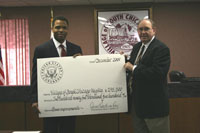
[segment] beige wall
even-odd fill
[[[158,32],[157,37],[168,45],[171,51],[171,70],[178,70],[183,71],[186,75],[187,76],[196,76],[200,77],[200,70],[199,72],[200,64],[200,60],[199,62],[200,55],[199,51],[200,47],[200,29],[198,25],[199,25],[200,17],[200,3],[195,3],[191,4],[187,3],[185,4],[162,4],[154,5],[153,8],[153,17],[157,24],[158,30]]]

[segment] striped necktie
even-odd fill
[[[137,59],[136,59],[134,64],[137,65],[138,65],[142,57],[144,51],[145,45],[143,45],[141,51],[140,49],[140,53],[138,55]]]
[[[141,59],[142,59],[142,57],[144,50],[145,46],[144,44],[139,52],[134,64],[134,65],[138,65],[139,64]],[[131,95],[133,91],[132,85],[133,79],[132,75],[130,75],[129,82],[128,81],[129,91],[130,96]]]

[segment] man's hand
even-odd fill
[[[128,63],[125,63],[124,68],[127,70],[132,71],[133,70],[133,66],[130,62],[126,62]]]
[[[34,103],[33,102],[32,107],[35,113],[38,113],[36,114],[40,113],[40,111],[38,107],[38,103]]]
[[[124,54],[123,50],[122,52],[121,50],[119,54],[122,55],[124,55],[126,61],[126,63],[129,57],[128,55]]]
[[[119,54],[122,55],[125,53],[122,51],[120,51]]]
[[[76,53],[78,54],[74,54],[73,57],[76,58],[77,56],[81,56],[83,54],[80,53]]]

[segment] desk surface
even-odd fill
[[[196,97],[200,97],[200,82],[189,82],[185,83],[168,83],[169,97],[172,98],[183,98]],[[4,86],[0,86],[0,102],[28,102],[30,94],[30,86],[10,86],[6,87]]]
[[[188,82],[186,83],[170,83],[168,84],[169,96],[171,98],[183,98],[196,97],[200,97],[200,82]]]
[[[0,102],[22,102],[27,101],[29,100],[30,92],[30,86],[0,86]]]

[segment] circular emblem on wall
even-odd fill
[[[118,53],[122,50],[125,54],[126,53],[130,54],[134,44],[138,43],[140,39],[139,38],[137,31],[137,27],[139,20],[139,18],[131,14],[125,13],[119,13],[121,14],[117,14],[106,20],[108,21],[104,23],[100,32],[100,38],[101,44],[107,53],[113,54]]]
[[[62,67],[58,62],[54,61],[48,61],[50,62],[46,62],[42,67],[40,71],[41,78],[47,83],[52,84],[56,83],[57,82],[62,78],[63,74],[63,69]]]

